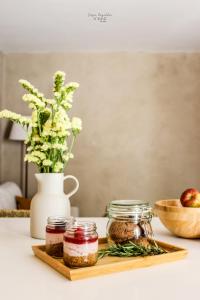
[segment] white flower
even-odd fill
[[[54,149],[65,151],[67,150],[67,146],[65,145],[59,144],[61,143],[54,143],[56,144],[52,144],[51,148]]]
[[[34,95],[39,98],[39,99],[44,100],[43,95],[44,94],[40,93],[39,92],[30,82],[26,80],[20,79],[19,82],[27,91],[33,95]]]
[[[64,131],[57,132],[57,137],[61,138],[68,137],[72,134],[68,131],[66,131],[62,130]]]
[[[68,93],[65,99],[67,101],[71,102],[72,104],[73,100],[73,92],[69,92],[71,93]]]
[[[51,166],[52,165],[52,161],[47,159],[45,159],[45,161],[44,159],[42,163],[43,165],[44,166]]]
[[[54,172],[59,172],[63,170],[64,166],[64,164],[60,162],[56,162],[56,163],[54,167]]]
[[[5,118],[10,120],[14,122],[16,122],[22,125],[22,126],[29,125],[30,125],[31,121],[30,119],[22,116],[22,115],[15,113],[12,112],[8,110],[4,110],[0,111],[0,118]]]
[[[45,99],[45,101],[46,103],[51,105],[56,104],[56,101],[53,99]]]
[[[65,80],[65,73],[62,71],[57,71],[54,75],[54,79],[57,77],[62,77],[63,81]]]
[[[38,116],[37,111],[33,111],[31,119],[32,121],[32,127],[37,127],[38,125]]]
[[[70,82],[64,87],[67,88],[73,88],[77,89],[79,86],[80,85],[76,82]]]
[[[52,126],[52,122],[49,118],[45,123],[43,127],[43,135],[48,135],[48,134],[51,130]]]
[[[29,81],[22,79],[20,79],[19,82],[21,85],[25,86],[30,89],[34,89],[34,88]]]
[[[45,107],[45,103],[36,96],[31,94],[26,94],[21,98],[26,102],[27,102],[31,103],[37,107],[39,108],[43,108]]]
[[[66,110],[68,110],[72,108],[72,104],[71,104],[66,101],[62,101],[61,104]]]
[[[75,137],[82,129],[82,120],[76,117],[71,120],[68,115],[68,110],[72,107],[73,95],[79,84],[75,82],[71,82],[65,85],[65,72],[57,71],[54,76],[53,99],[46,99],[43,94],[38,91],[31,83],[26,80],[20,80],[22,87],[28,92],[22,97],[32,111],[31,119],[22,116],[7,110],[0,111],[0,118],[5,118],[24,126],[26,126],[27,132],[27,136],[25,142],[27,145],[27,154],[24,156],[26,161],[37,164],[41,172],[62,172],[67,162],[74,157],[71,152],[74,140],[74,138],[71,139],[72,144],[68,146],[67,139],[72,133]]]
[[[31,140],[32,138],[32,141],[36,142],[40,142],[41,140],[40,136],[36,134],[37,135],[32,136]]]
[[[28,106],[30,106],[28,107],[34,110],[37,109],[35,105],[36,104],[31,103],[30,102]]]
[[[74,157],[75,156],[71,153],[66,153],[68,154],[63,155],[63,159],[67,162],[69,159],[73,159]]]
[[[45,143],[41,146],[39,146],[41,150],[46,151],[51,148],[51,144],[49,143]]]
[[[57,103],[52,105],[54,111],[55,111],[59,108],[58,107]]]
[[[31,154],[26,154],[24,160],[25,161],[32,162],[38,164],[40,161],[38,158]]]
[[[72,130],[74,135],[77,135],[82,129],[82,122],[80,118],[75,117],[73,118],[72,119]]]
[[[34,149],[32,148],[34,147],[31,146],[27,147],[27,151],[30,152],[30,151]]]
[[[60,98],[61,97],[61,93],[59,92],[55,92],[54,95],[56,98]]]
[[[39,160],[43,160],[47,157],[46,156],[43,152],[37,150],[35,151],[34,151],[31,153],[32,155],[37,157],[41,159]]]

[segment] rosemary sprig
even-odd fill
[[[144,256],[153,255],[157,255],[165,253],[167,253],[167,251],[161,248],[155,244],[156,245],[152,245],[144,246],[136,244],[130,241],[125,244],[122,245],[120,244],[113,245],[109,247],[104,249],[100,249],[98,252],[98,257],[99,259],[104,257],[106,256],[110,256],[129,257]]]

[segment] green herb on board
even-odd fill
[[[98,252],[98,257],[99,259],[104,257],[107,256],[129,257],[143,256],[157,255],[167,253],[167,251],[156,245],[152,245],[144,246],[136,244],[130,241],[125,244],[122,245],[120,244],[113,245],[109,247],[104,249],[100,249]]]

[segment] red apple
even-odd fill
[[[194,188],[190,188],[190,189],[185,190],[182,194],[180,198],[180,199],[182,206],[187,207],[193,207],[195,208],[200,207],[200,194],[198,190]]]

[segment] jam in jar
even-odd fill
[[[78,221],[66,227],[66,231],[64,235],[64,255],[63,253],[64,263],[68,266],[73,268],[80,267],[85,267],[95,265],[97,261],[98,249],[98,235],[96,231],[96,224],[93,222]]]
[[[63,236],[66,229],[66,225],[73,221],[71,220],[73,219],[66,219],[65,217],[59,216],[55,216],[57,217],[48,217],[47,221],[46,232],[46,253],[52,256],[57,257],[63,257]]]
[[[148,246],[151,240],[153,240],[153,234],[151,226],[152,210],[148,202],[146,202],[139,200],[114,200],[110,202],[108,208],[108,212],[109,220],[107,226],[107,236],[109,245],[116,244],[124,244],[131,241],[142,246]]]

